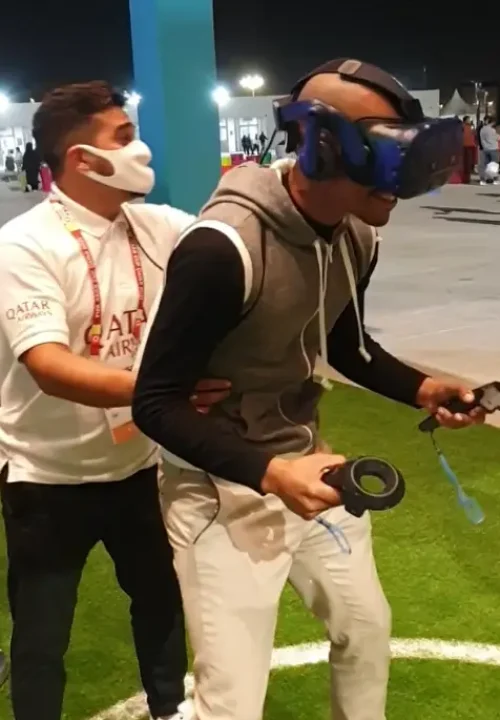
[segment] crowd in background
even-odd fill
[[[470,116],[463,116],[463,156],[461,174],[463,184],[469,184],[476,167],[478,172],[480,185],[493,184],[498,184],[499,169],[498,165],[499,159],[499,146],[500,140],[497,130],[497,121],[495,117],[486,115],[476,128]]]
[[[243,135],[241,138],[241,143],[242,149],[244,153],[247,157],[250,156],[258,155],[264,151],[267,140],[268,139],[264,132],[261,132],[261,134],[253,139],[248,135]]]
[[[47,192],[49,190],[52,180],[48,166],[42,162],[38,152],[33,142],[27,142],[24,154],[18,146],[13,150],[9,150],[3,163],[3,180],[8,183],[14,183],[18,184],[21,190],[27,193],[42,189]]]

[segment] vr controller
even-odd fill
[[[488,415],[500,409],[500,382],[494,381],[477,388],[473,391],[474,395],[474,402],[467,403],[456,397],[442,406],[454,414],[469,414],[473,409],[482,408]],[[419,424],[419,431],[426,433],[431,433],[440,427],[439,423],[434,416],[429,416]]]
[[[405,493],[405,481],[400,471],[386,461],[371,457],[363,457],[346,462],[342,467],[326,471],[322,480],[328,485],[339,492],[342,498],[346,511],[352,515],[359,518],[368,510],[373,511],[382,511],[393,508],[403,500]],[[383,488],[381,492],[371,492],[365,485],[363,481],[368,478],[377,478],[382,484]]]

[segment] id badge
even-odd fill
[[[120,407],[118,408],[111,408],[105,410],[106,419],[109,427],[113,442],[116,446],[130,441],[139,436],[140,432],[132,419],[131,407]]]

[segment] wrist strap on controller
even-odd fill
[[[467,495],[442,450],[436,441],[434,433],[440,426],[435,416],[429,416],[419,424],[419,431],[429,434],[441,467],[445,475],[455,490],[458,503],[471,523],[478,525],[484,521],[485,515],[479,503],[473,498]],[[453,398],[443,406],[453,413],[468,413],[474,408],[480,407],[488,414],[500,410],[500,382],[494,381],[473,390],[474,398],[473,403],[466,403],[458,398]]]
[[[449,463],[445,455],[437,441],[433,432],[431,432],[430,437],[438,458],[439,463],[444,474],[455,490],[458,504],[462,509],[467,518],[472,524],[477,525],[481,524],[485,518],[485,514],[482,508],[475,498],[468,495],[465,491],[456,474]]]
[[[401,502],[405,494],[405,483],[402,474],[388,462],[371,457],[363,457],[350,461],[333,471],[326,471],[322,480],[340,493],[347,512],[356,517],[360,518],[366,510],[381,511],[394,507]],[[315,521],[329,532],[337,543],[342,553],[351,555],[351,548],[347,538],[341,527],[328,521],[320,515]],[[383,486],[382,492],[372,492],[363,484],[363,478],[374,477],[381,481]]]

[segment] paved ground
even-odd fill
[[[423,198],[402,203],[396,210],[389,226],[383,230],[383,241],[379,265],[372,282],[367,303],[367,324],[376,338],[392,351],[414,363],[469,378],[479,383],[500,376],[500,187],[485,187],[452,185]],[[38,201],[40,194],[25,195],[8,189],[0,182],[0,225]]]
[[[399,355],[415,362],[439,368],[480,381],[500,377],[500,187],[457,186],[451,185],[434,194],[401,204],[396,210],[390,225],[384,229],[380,263],[372,283],[367,304],[367,323],[374,331],[374,336]]]
[[[8,184],[0,180],[0,226],[12,218],[28,209],[39,201],[43,196],[41,192],[25,193],[20,191],[19,187],[14,183]]]

